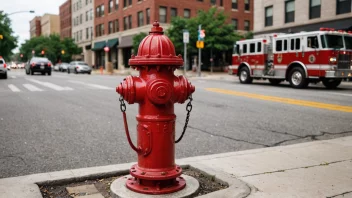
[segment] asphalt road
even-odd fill
[[[136,155],[128,145],[123,126],[122,115],[119,108],[118,96],[114,88],[123,80],[122,76],[79,75],[53,72],[52,76],[28,76],[21,70],[8,72],[9,79],[0,81],[0,178],[31,174],[36,173],[106,165],[136,161]],[[176,157],[180,158],[274,146],[352,135],[352,96],[352,83],[343,83],[338,90],[327,90],[320,84],[311,86],[307,89],[302,90],[292,89],[286,84],[279,86],[272,86],[265,82],[260,82],[249,85],[241,85],[235,77],[232,81],[194,78],[190,80],[196,87],[189,127],[183,140],[176,145]],[[177,116],[176,137],[181,133],[186,115],[185,104],[176,104],[175,112]],[[127,113],[131,134],[135,142],[135,116],[138,111],[138,105],[127,105]]]

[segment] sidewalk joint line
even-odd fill
[[[349,191],[339,194],[327,197],[325,198],[333,198],[339,196],[344,196],[346,194],[352,193],[352,191]]]

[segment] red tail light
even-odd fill
[[[48,67],[51,67],[51,63],[48,63]]]
[[[76,69],[79,69],[78,65],[77,67],[76,65]]]
[[[4,66],[4,67],[5,69],[7,65],[6,64],[5,62],[3,66]]]
[[[31,67],[34,67],[35,65],[35,63],[33,63],[32,62]]]

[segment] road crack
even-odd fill
[[[347,194],[352,193],[352,191],[349,191],[339,194],[327,197],[325,198],[333,198],[339,196],[343,196]]]
[[[275,143],[269,146],[271,147],[278,146],[284,143],[289,141],[293,141],[302,139],[309,138],[314,141],[314,140],[318,140],[318,137],[322,137],[326,135],[340,135],[347,134],[351,133],[352,136],[352,131],[344,131],[336,133],[335,133],[320,131],[320,134],[316,135],[297,136],[298,138],[291,139],[285,140]]]
[[[265,147],[269,147],[269,145],[258,143],[248,141],[234,138],[227,136],[219,134],[212,133],[205,130],[190,126],[187,127],[189,128],[194,129],[203,133],[205,133],[216,137],[220,137],[231,140],[235,141],[242,142],[250,144],[259,145]]]

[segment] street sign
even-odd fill
[[[197,48],[202,49],[204,48],[204,41],[197,41],[196,46]]]
[[[188,30],[184,30],[183,33],[183,43],[188,44],[189,42],[189,34]]]

